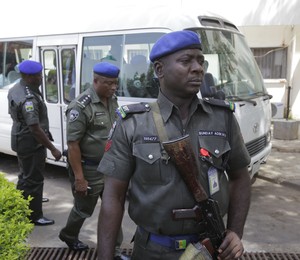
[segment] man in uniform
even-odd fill
[[[168,33],[160,38],[151,49],[150,57],[160,84],[160,91],[157,102],[159,113],[162,122],[161,129],[156,125],[153,104],[144,103],[124,106],[120,110],[121,119],[117,122],[97,171],[105,174],[105,184],[98,225],[98,259],[105,260],[111,259],[113,248],[123,216],[124,204],[128,187],[129,207],[129,215],[137,225],[132,256],[132,260],[178,259],[182,255],[187,244],[201,240],[201,234],[205,232],[206,225],[193,219],[173,220],[171,210],[193,208],[195,200],[182,178],[173,161],[166,156],[161,144],[160,130],[164,129],[170,141],[189,134],[192,148],[197,158],[196,162],[199,166],[198,178],[209,197],[218,201],[222,217],[227,213],[226,235],[218,250],[218,259],[236,259],[243,254],[243,245],[241,240],[250,202],[250,178],[247,168],[250,158],[243,141],[239,127],[233,113],[233,107],[223,100],[205,99],[198,99],[197,94],[200,88],[204,72],[203,68],[204,58],[201,49],[201,43],[197,34],[188,30]]]
[[[69,173],[74,199],[74,205],[70,213],[65,227],[60,231],[59,238],[63,241],[73,250],[85,250],[89,247],[78,239],[80,230],[86,218],[91,216],[97,203],[99,196],[102,196],[103,186],[103,176],[97,171],[97,167],[103,155],[105,146],[109,132],[116,118],[116,110],[118,106],[116,94],[118,83],[119,68],[107,62],[100,62],[93,67],[93,85],[81,94],[71,102],[66,111],[67,119],[67,134]],[[122,242],[122,232],[120,231],[119,237],[116,249],[116,255],[120,255],[120,246]]]
[[[39,87],[42,81],[42,65],[36,61],[26,60],[18,65],[22,77],[21,81],[15,84],[8,92],[9,110],[13,123],[11,134],[11,138],[12,150],[17,153],[18,160],[20,169],[20,173],[18,177],[17,189],[22,190],[25,198],[28,198],[29,194],[33,198],[30,202],[30,209],[32,210],[31,217],[32,222],[36,225],[49,225],[54,224],[54,220],[50,220],[43,216],[42,206],[43,198],[44,173],[46,154],[46,147],[50,150],[55,160],[61,159],[61,153],[52,143],[53,139],[49,131],[49,124],[47,112],[47,108],[43,100]]]

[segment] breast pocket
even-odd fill
[[[169,175],[167,171],[161,172],[161,147],[159,143],[142,143],[138,144],[133,144],[133,154],[136,158],[136,174],[135,178],[139,179],[142,184],[149,185],[161,185],[166,183],[169,179],[168,177]]]
[[[205,160],[217,168],[220,169],[223,167],[223,163],[224,155],[231,150],[228,140],[225,138],[214,138],[210,136],[202,136],[200,137],[199,138],[199,145],[200,149],[202,148],[209,152],[210,156],[205,157]],[[201,155],[201,151],[199,149],[199,156],[203,158],[204,160],[204,156]]]
[[[97,127],[107,127],[107,126],[109,122],[108,116],[103,112],[95,113],[93,120],[93,125],[95,125]]]
[[[90,125],[90,128],[92,132],[100,138],[103,139],[107,139],[109,132],[110,128],[111,130],[111,125],[110,121],[108,117],[105,113],[98,113],[100,114],[95,114],[95,115]]]

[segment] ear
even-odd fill
[[[163,65],[162,61],[159,60],[154,62],[154,67],[155,73],[158,78],[162,78],[163,76]]]

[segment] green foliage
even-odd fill
[[[17,190],[14,183],[10,182],[5,178],[4,174],[0,173],[0,259],[12,260],[23,259],[30,248],[28,244],[26,243],[26,239],[33,229],[34,225],[30,222],[29,218],[31,211],[29,208],[29,202],[31,198],[27,200],[23,198],[21,191]]]

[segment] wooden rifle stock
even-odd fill
[[[200,202],[209,198],[206,192],[203,188],[198,179],[197,180],[198,172],[196,158],[191,146],[190,139],[188,135],[171,141],[162,142],[162,144],[167,153],[175,165],[189,189],[195,198],[196,202]]]

